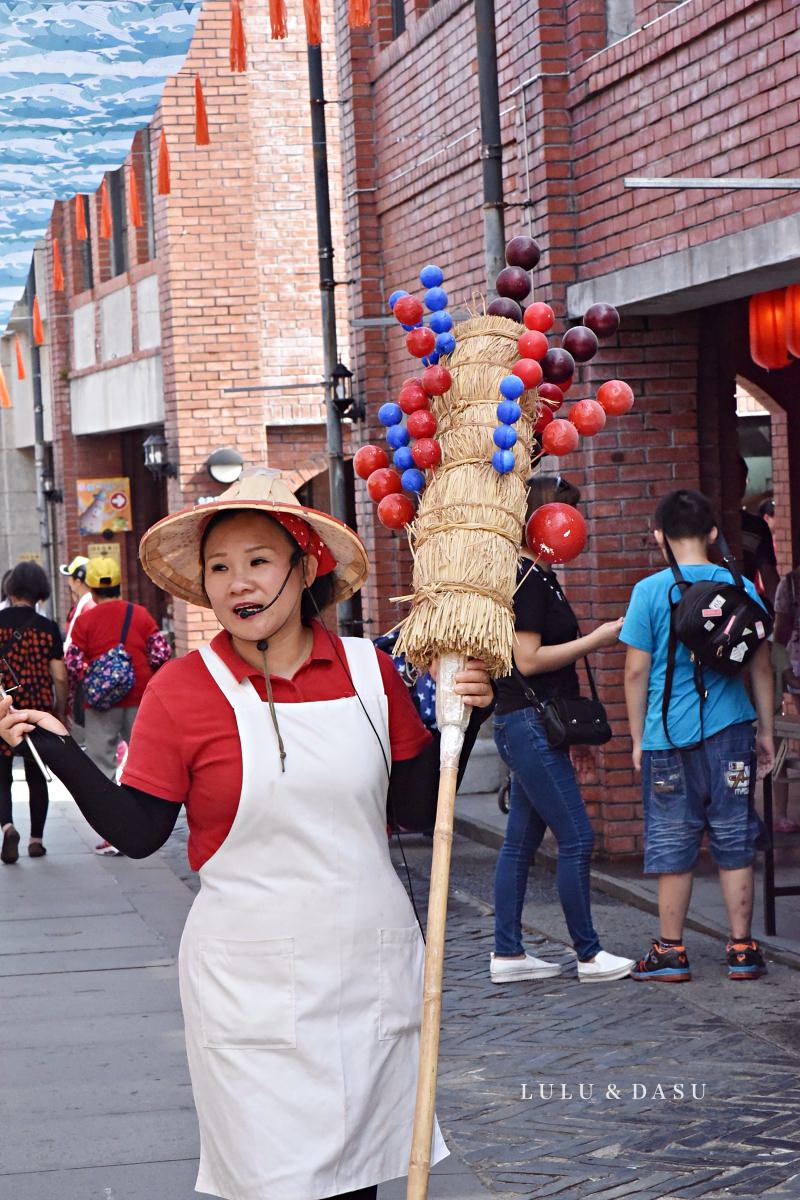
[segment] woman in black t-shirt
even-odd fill
[[[588,653],[616,645],[622,619],[606,623],[580,637],[577,621],[552,568],[534,560],[523,545],[519,584],[514,598],[515,624],[514,673],[499,682],[494,722],[494,737],[502,758],[512,773],[509,815],[505,839],[497,863],[495,886],[495,952],[491,958],[491,978],[494,983],[553,977],[561,972],[560,966],[526,954],[522,942],[521,919],[530,865],[548,827],[552,830],[558,843],[557,884],[562,908],[578,959],[578,976],[581,981],[607,981],[626,977],[635,962],[603,951],[591,918],[589,869],[594,834],[585,809],[570,753],[550,747],[539,715],[524,692],[530,689],[541,701],[559,696],[578,696],[580,691],[576,662]],[[575,504],[581,493],[557,476],[538,476],[529,481],[528,518],[540,505],[554,500]],[[585,775],[591,760],[589,747],[574,747],[573,751],[580,775]]]
[[[67,675],[63,660],[63,645],[60,631],[54,622],[36,612],[35,606],[50,596],[50,585],[44,570],[34,562],[22,562],[10,573],[6,587],[11,606],[0,612],[0,668],[4,689],[12,691],[15,707],[50,711],[63,720],[67,696]],[[0,826],[3,835],[0,861],[5,864],[15,863],[18,858],[19,833],[13,825],[12,798],[12,757],[15,752],[6,742],[0,740]],[[30,823],[29,855],[34,858],[43,857],[46,852],[42,839],[48,806],[48,785],[38,765],[31,758],[26,758],[24,768],[29,791]]]

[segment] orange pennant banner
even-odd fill
[[[276,40],[285,39],[288,35],[287,12],[285,0],[269,0],[269,10],[271,30],[271,37]]]
[[[86,240],[88,236],[85,215],[85,211],[84,198],[83,194],[77,194],[74,199],[75,215],[75,231],[77,240]]]
[[[241,9],[240,0],[231,0],[230,56],[230,69],[234,72],[244,72],[246,68],[246,40]]]
[[[0,366],[0,408],[8,408],[12,407],[11,399],[4,372],[3,371],[2,366]]]
[[[319,0],[304,0],[304,11],[306,26],[306,31],[307,41],[309,45],[320,45],[322,40],[321,27],[321,13]]]
[[[368,28],[370,24],[370,7],[369,0],[349,0],[349,23],[352,28]]]
[[[132,226],[136,228],[142,228],[144,223],[143,220],[135,171],[132,163],[128,171],[128,184],[130,216]]]
[[[210,143],[207,115],[201,81],[199,76],[195,76],[194,84],[195,100],[195,144],[200,145],[206,145]]]
[[[170,160],[168,144],[165,132],[162,130],[160,136],[158,156],[158,194],[163,195],[170,194],[171,189],[170,170]]]
[[[24,380],[26,377],[26,372],[21,343],[18,335],[15,335],[15,349],[17,372],[17,376],[19,380]]]
[[[106,178],[103,178],[100,188],[100,223],[99,228],[100,236],[105,239],[111,239],[113,235],[113,226],[110,202],[109,192]]]
[[[33,334],[34,340],[37,346],[41,346],[44,342],[44,336],[38,296],[34,296],[32,311]]]
[[[55,291],[63,291],[65,286],[59,239],[54,237],[53,242],[53,285]]]

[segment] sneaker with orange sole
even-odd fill
[[[681,945],[675,946],[664,946],[658,941],[654,941],[648,954],[637,962],[631,971],[631,978],[637,981],[676,982],[687,982],[691,980],[691,972],[685,947]]]

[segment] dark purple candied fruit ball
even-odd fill
[[[529,295],[531,288],[530,278],[526,271],[516,266],[510,266],[503,269],[498,275],[496,281],[496,290],[500,296],[510,298],[520,303]]]
[[[562,348],[552,348],[545,354],[540,363],[543,371],[544,378],[549,382],[557,384],[571,378],[575,368],[575,363],[571,354]]]
[[[600,338],[607,338],[613,336],[619,328],[620,318],[618,311],[612,305],[605,303],[596,303],[589,308],[585,314],[583,320],[585,325]]]
[[[521,323],[522,317],[522,311],[520,305],[514,300],[504,296],[501,296],[490,303],[487,308],[487,315],[499,316],[508,318],[516,322]]]
[[[583,363],[588,361],[596,354],[598,347],[598,339],[594,332],[586,326],[576,326],[569,329],[562,338],[562,347],[572,355],[576,362]]]
[[[511,266],[519,267],[527,271],[534,269],[537,265],[541,256],[541,249],[535,240],[526,236],[519,236],[512,239],[507,245],[505,255],[507,263]]]

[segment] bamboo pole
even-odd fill
[[[441,765],[433,848],[427,923],[419,1068],[406,1200],[423,1200],[427,1197],[438,1068],[445,934],[455,801],[459,761],[471,710],[453,690],[455,673],[465,666],[465,657],[454,654],[441,655],[437,677],[437,722],[441,731],[440,760]]]

